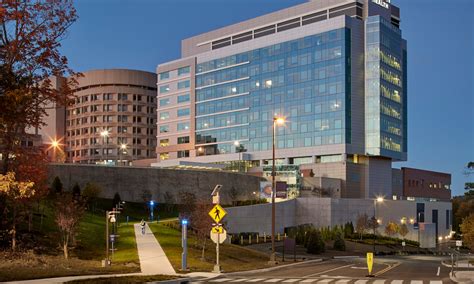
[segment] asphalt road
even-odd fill
[[[450,268],[444,266],[440,263],[447,257],[421,256],[407,256],[403,257],[376,257],[373,269],[373,273],[376,277],[366,277],[368,273],[365,258],[339,259],[335,259],[318,262],[303,263],[291,266],[283,267],[270,271],[246,272],[227,274],[221,276],[207,281],[213,283],[241,282],[242,283],[316,283],[359,284],[432,284],[454,283],[449,278]]]

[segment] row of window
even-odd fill
[[[129,137],[118,137],[115,139],[108,137],[104,139],[95,137],[91,138],[85,138],[76,140],[72,140],[65,142],[68,147],[82,146],[95,145],[105,145],[116,144],[118,148],[122,145],[127,145],[131,141],[133,146],[138,145],[142,145],[143,140],[143,146],[154,147],[154,139],[146,139],[138,138],[134,137],[133,139],[129,139]],[[118,143],[114,143],[115,140]],[[127,149],[123,149],[124,151]],[[131,146],[126,146],[129,147]]]
[[[102,104],[100,105],[93,105],[89,106],[79,107],[71,110],[67,110],[67,116],[69,117],[72,115],[78,115],[87,113],[92,112],[90,113],[97,112],[111,112],[116,110],[118,112],[142,112],[142,110],[146,110],[147,113],[154,113],[156,108],[147,106],[146,109],[144,106],[136,105],[130,106],[132,105],[120,104],[116,105],[112,104]]]
[[[184,75],[189,74],[190,72],[190,66],[185,66],[187,67],[182,67],[178,69],[177,70],[177,75],[178,77]],[[165,80],[170,79],[170,71],[165,72],[159,73],[159,79],[161,80]]]
[[[178,137],[177,140],[177,144],[185,144],[190,143],[190,137],[188,136],[184,136],[182,137]],[[170,145],[169,139],[160,139],[160,144],[158,144],[162,147],[166,147]]]
[[[106,155],[110,155],[112,156],[117,155],[121,155],[124,153],[120,154],[117,149],[103,149],[99,148],[101,149],[87,149],[71,151],[67,151],[67,157],[70,158],[87,157],[100,156],[102,157]],[[129,153],[123,155],[127,156],[125,155],[142,156],[151,157],[155,155],[155,152],[151,150],[147,150],[142,152],[142,149],[134,149]],[[98,160],[96,161],[100,161],[102,160]]]
[[[190,94],[188,93],[186,93],[182,95],[178,95],[176,100],[177,104],[188,102],[190,101]],[[170,105],[172,99],[170,98],[163,98],[159,100],[159,106],[161,107],[165,107]]]
[[[102,131],[106,130],[110,133],[112,133],[112,129],[114,129],[114,127],[110,127],[106,128],[102,127],[85,127],[87,128],[83,128],[72,130],[70,130],[66,131],[67,138],[68,137],[89,134],[89,133],[94,135],[96,134],[100,134]],[[118,126],[117,129],[117,133],[129,133],[130,129],[132,130],[132,133],[137,134],[155,135],[155,128],[153,127],[144,128],[140,127],[136,127]]]
[[[190,125],[189,122],[179,122],[181,123],[177,123],[177,131],[180,131],[189,130]],[[170,126],[168,125],[160,125],[159,128],[159,133],[166,133],[170,132]]]
[[[429,188],[440,189],[450,189],[450,185],[448,184],[444,184],[441,182],[429,182],[428,184]],[[425,186],[425,180],[423,179],[419,180],[415,180],[409,179],[408,182],[408,186],[411,187],[420,187],[424,188]]]
[[[182,117],[191,115],[190,114],[190,108],[185,108],[181,109],[177,109],[176,114],[177,117]],[[170,117],[170,111],[163,111],[162,113],[161,111],[159,117],[160,121],[168,120]]]
[[[133,116],[132,119],[129,119],[130,116],[124,115],[116,115],[118,116],[110,115],[104,115],[100,116],[93,116],[74,119],[68,120],[66,122],[66,126],[70,127],[75,126],[79,126],[84,124],[104,122],[110,123],[115,122],[145,123],[151,125],[155,124],[155,119],[150,117]]]
[[[177,82],[177,90],[185,89],[190,87],[190,80],[183,80],[185,81],[181,81]],[[168,93],[171,90],[170,85],[171,84],[167,84],[165,85],[161,85],[159,88],[159,93],[162,94]]]
[[[76,98],[75,101],[76,104],[83,103],[90,101],[95,101],[100,100],[107,101],[114,100],[115,98],[119,101],[127,101],[131,98],[134,101],[142,101],[142,97],[145,96],[146,98],[146,102],[149,103],[154,103],[156,99],[152,96],[142,95],[137,94],[117,93],[118,94],[110,93],[102,93],[104,94],[99,94],[81,95]]]

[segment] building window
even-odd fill
[[[105,94],[103,94],[103,99],[104,101],[108,100],[112,100],[113,98],[113,94],[107,93]]]
[[[163,147],[169,146],[169,139],[160,139],[160,146]]]
[[[178,96],[177,101],[179,103],[187,102],[190,101],[190,94],[188,93],[183,95]]]
[[[184,80],[186,81],[182,81],[178,82],[177,87],[179,89],[189,88],[190,86],[190,80]]]
[[[164,99],[160,99],[159,102],[159,106],[162,106],[160,107],[166,106],[170,104],[170,99],[168,98]]]
[[[128,120],[128,116],[124,115],[119,115],[118,118],[118,122],[127,122]]]
[[[123,93],[119,93],[118,96],[118,100],[122,100],[123,101],[128,100],[128,95]]]
[[[169,159],[169,153],[167,152],[163,153],[160,153],[160,160],[165,160]]]
[[[189,122],[181,122],[183,123],[178,123],[177,126],[177,131],[179,131],[188,130],[189,128]]]
[[[186,136],[182,137],[178,137],[177,142],[179,144],[185,144],[190,142],[190,138],[189,136]]]
[[[161,112],[160,115],[160,120],[165,120],[169,119],[169,112]]]
[[[165,133],[169,132],[169,125],[164,125],[160,126],[159,131],[160,129],[160,133]]]
[[[163,72],[159,74],[160,78],[160,80],[165,80],[170,78],[170,76],[169,71],[167,72]]]
[[[169,85],[163,85],[159,87],[160,94],[166,93],[170,91],[170,89]]]
[[[189,74],[190,72],[190,66],[186,66],[186,67],[179,68],[178,71],[178,76],[184,75],[185,74]]]
[[[190,114],[190,110],[189,108],[185,108],[183,109],[178,109],[177,114],[178,117],[187,116],[191,115]]]
[[[177,152],[178,158],[190,157],[189,156],[189,150],[182,150],[184,151],[179,151]]]
[[[124,112],[128,111],[128,106],[126,105],[119,104],[118,107],[118,111],[120,112]]]

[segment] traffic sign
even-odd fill
[[[209,216],[217,223],[219,223],[224,217],[227,213],[219,204],[216,204],[211,210],[209,213]]]
[[[211,233],[222,234],[223,232],[223,227],[218,225],[217,226],[213,226],[211,230]]]
[[[456,246],[458,247],[462,247],[462,240],[456,240]]]
[[[210,236],[212,241],[217,244],[217,243],[221,244],[225,241],[227,237],[227,233],[226,230],[221,227],[222,228],[222,232],[221,234],[213,233],[211,229],[211,231]]]
[[[370,276],[372,271],[373,265],[373,254],[374,253],[370,252],[368,253],[367,254],[367,265],[369,274]]]

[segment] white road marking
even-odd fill
[[[292,283],[302,279],[298,278],[296,279],[289,279],[282,282],[285,283]]]
[[[274,279],[269,279],[263,282],[273,282],[271,283],[282,281],[280,280],[284,280],[280,278],[272,278]]]
[[[433,284],[442,284],[444,283],[440,280],[432,280],[428,283]]]
[[[394,280],[390,283],[393,284],[403,284],[403,280]]]
[[[340,284],[347,283],[351,280],[349,279],[341,279],[343,280],[339,280],[334,283],[336,283]]]
[[[311,283],[317,280],[315,279],[307,279],[299,282],[300,283]]]
[[[368,280],[357,280],[357,281],[353,283],[355,284],[364,284],[368,282]]]
[[[243,282],[249,280],[248,278],[241,278],[239,279],[237,279],[229,282]]]
[[[229,280],[233,280],[229,278],[221,278],[219,279],[212,280],[209,282],[224,282]]]
[[[384,284],[385,282],[385,280],[376,280],[371,284]]]
[[[438,266],[437,272],[436,276],[439,276],[440,272],[440,266]]]
[[[334,279],[324,279],[317,282],[318,283],[328,283],[332,281]]]
[[[263,280],[266,278],[255,278],[257,279],[253,279],[246,281],[249,282],[258,282]]]
[[[423,284],[423,281],[421,280],[413,280],[409,283],[414,284]]]
[[[354,264],[349,264],[347,265],[346,265],[334,268],[324,271],[308,275],[304,276],[307,277],[309,277],[317,275],[321,275],[321,274],[333,271],[347,267],[351,266]]]

